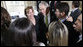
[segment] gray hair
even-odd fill
[[[58,21],[54,22],[53,22],[49,25],[48,32],[49,36],[48,39],[50,41],[49,45],[52,46],[68,46],[68,30],[66,26],[62,23]]]
[[[39,8],[42,4],[46,6],[46,8],[49,7],[48,3],[44,1],[41,1],[39,4]]]

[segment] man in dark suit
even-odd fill
[[[74,46],[82,46],[82,14],[80,14],[80,17],[79,15],[74,25],[72,26],[76,28],[74,29],[80,33],[78,40],[76,41]]]
[[[39,23],[38,21],[39,25],[40,37],[39,36],[40,39],[38,40],[46,44],[47,46],[47,41],[46,34],[48,31],[48,27],[49,25],[52,21],[53,16],[50,15],[49,7],[48,3],[47,3],[43,1],[39,4],[39,11],[40,11],[38,15],[39,17]],[[54,16],[55,16],[55,15],[54,14]]]
[[[67,26],[68,30],[68,35],[69,33],[68,38],[68,44],[70,47],[73,43],[76,37],[75,33],[76,34],[77,34],[74,29],[73,26],[73,24],[69,21],[67,21],[67,18],[66,18],[68,14],[69,10],[69,6],[68,3],[64,2],[62,2],[57,5],[56,6],[56,12],[55,13],[57,17],[59,20],[60,21],[62,22]]]
[[[72,4],[72,9],[73,9],[70,15],[73,19],[73,24],[75,22],[77,18],[81,13],[80,9],[79,11],[80,2],[78,1],[73,1]]]

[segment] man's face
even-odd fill
[[[59,10],[60,9],[56,9],[55,15],[56,13],[57,18],[61,18],[62,16]]]
[[[80,31],[82,30],[82,22],[81,24],[79,17],[73,26],[75,30]]]
[[[44,16],[46,13],[46,9],[45,5],[41,4],[40,8],[39,6],[40,12],[42,12]]]

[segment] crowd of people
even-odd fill
[[[21,18],[17,18],[15,21],[11,22],[11,18],[8,12],[5,8],[1,7],[1,46],[82,46],[82,11],[80,10],[79,9],[80,2],[78,1],[72,1],[72,6],[71,6],[73,10],[72,11],[70,15],[68,17],[68,15],[70,8],[68,3],[66,2],[54,2],[57,4],[54,4],[54,10],[52,10],[52,6],[50,6],[51,4],[50,5],[46,2],[45,1],[41,1],[39,4],[39,10],[38,10],[39,12],[37,16],[35,15],[34,14],[34,10],[32,6],[27,6],[24,11],[26,18],[25,17]]]

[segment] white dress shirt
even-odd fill
[[[79,8],[75,8],[71,11],[73,12]]]

